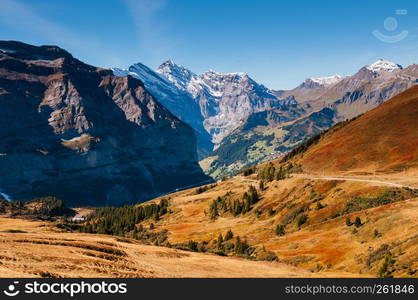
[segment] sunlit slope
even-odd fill
[[[296,177],[265,183],[262,191],[258,189],[260,199],[248,212],[235,215],[222,209],[223,205],[218,205],[218,216],[213,219],[211,205],[220,197],[230,204],[243,199],[243,194],[251,185],[258,186],[260,181],[254,175],[246,177],[238,176],[200,193],[196,193],[196,189],[176,193],[168,196],[170,204],[170,213],[164,215],[158,221],[150,220],[141,223],[146,227],[153,223],[156,231],[167,230],[169,240],[172,245],[186,244],[191,240],[215,250],[220,233],[224,237],[230,229],[235,237],[239,236],[259,251],[267,251],[275,253],[279,261],[305,269],[318,276],[326,276],[326,272],[336,272],[337,276],[348,275],[378,277],[384,258],[390,253],[396,254],[396,265],[391,272],[392,276],[412,277],[417,276],[418,264],[418,249],[417,222],[418,202],[417,193],[407,188],[394,188],[388,185],[368,182],[355,182],[340,180],[315,180]],[[227,251],[229,241],[223,243],[222,248],[229,256],[233,252]],[[361,222],[357,227],[354,223],[357,216]],[[277,231],[278,226],[282,226],[283,233]]]
[[[414,86],[337,130],[332,130],[321,138],[317,144],[311,147],[296,160],[306,172],[322,172],[339,171],[362,172],[396,172],[417,169],[418,163],[418,87]]]
[[[111,236],[60,232],[50,222],[41,222],[18,219],[0,218],[0,277],[82,277],[86,278],[99,277],[109,278],[114,277],[122,278],[129,277],[303,277],[315,275],[302,269],[277,262],[255,262],[239,258],[230,258],[207,254],[196,253],[161,247],[143,245],[136,240]]]

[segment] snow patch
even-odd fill
[[[8,194],[4,193],[2,189],[0,189],[0,196],[2,196],[6,201],[11,202],[12,200],[12,199]]]
[[[345,77],[343,76],[338,75],[333,75],[333,76],[314,78],[309,78],[311,81],[319,84],[325,86],[327,86],[335,84],[342,80]]]
[[[402,66],[393,62],[381,59],[377,61],[370,65],[366,66],[367,69],[373,72],[378,72],[383,71],[392,72],[396,70],[404,68]]]
[[[16,53],[16,51],[8,49],[4,49],[0,48],[0,52],[7,53],[12,53],[10,54]]]

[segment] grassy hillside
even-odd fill
[[[384,276],[382,266],[386,256],[393,255],[397,261],[387,270],[387,276],[416,277],[418,268],[418,236],[416,236],[418,203],[417,192],[407,188],[397,188],[374,183],[304,179],[297,176],[281,180],[263,181],[262,189],[255,173],[246,177],[239,176],[198,191],[195,189],[179,192],[166,197],[169,203],[168,212],[157,219],[148,219],[137,224],[151,233],[165,232],[170,247],[205,253],[211,253],[223,256],[242,257],[252,260],[274,260],[302,268],[319,276],[326,276],[327,272],[346,274],[350,273],[354,276]],[[246,196],[251,186],[257,186],[258,200],[252,203],[246,208]],[[249,251],[238,249],[237,239],[247,244]],[[236,209],[238,202],[242,203],[242,209]],[[151,202],[157,203],[162,199],[157,199]]]
[[[418,165],[418,87],[415,86],[368,112],[342,128],[328,133],[321,137],[321,141],[313,145],[306,151],[292,160],[302,165],[304,170],[308,172],[335,172],[342,171],[354,173],[368,173],[381,172],[386,173],[417,169]]]
[[[315,275],[302,269],[277,262],[256,262],[238,258],[231,258],[153,246],[144,245],[138,241],[133,239],[103,235],[73,233],[63,232],[49,222],[33,221],[0,217],[0,277],[22,277],[26,278],[39,277],[78,277],[91,278],[96,277],[103,278],[116,277],[120,278],[133,277],[295,277],[299,276],[310,277]],[[326,273],[331,278],[340,274]]]
[[[29,276],[56,277],[60,276],[105,277],[318,277],[418,277],[418,174],[413,172],[417,169],[418,145],[418,87],[414,87],[356,119],[339,124],[302,144],[285,158],[246,169],[241,174],[220,182],[174,193],[136,206],[97,209],[84,223],[73,224],[32,221],[0,218],[0,272],[6,276]]]

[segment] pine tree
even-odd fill
[[[237,236],[235,246],[235,251],[237,254],[241,254],[243,251],[243,249],[241,241],[239,236]]]
[[[216,199],[215,201],[213,201],[210,207],[210,219],[212,220],[216,220],[216,219],[219,215],[217,205]]]
[[[280,180],[285,179],[286,175],[285,176],[285,172],[282,166],[280,166],[279,170],[276,172],[275,177],[276,180]]]
[[[251,203],[249,199],[248,199],[246,200],[245,200],[243,204],[242,213],[244,214],[250,211],[251,207]]]
[[[362,226],[362,223],[360,218],[358,217],[356,217],[355,220],[354,224],[357,228]]]
[[[276,235],[281,236],[285,235],[285,226],[281,224],[278,224],[276,227],[275,231]]]
[[[234,235],[233,234],[232,230],[230,229],[229,229],[225,236],[225,241],[232,239]]]
[[[351,221],[349,217],[346,217],[345,223],[347,226],[351,226],[352,225]]]
[[[188,244],[188,248],[192,251],[197,252],[198,250],[198,243],[192,240],[189,240]]]
[[[308,216],[305,214],[303,214],[299,216],[297,220],[297,226],[300,227],[308,220]]]
[[[392,253],[389,251],[386,255],[383,263],[380,269],[379,270],[379,277],[382,278],[391,278],[393,277],[392,272],[392,267],[395,263],[396,262],[394,257]]]
[[[320,210],[321,209],[325,207],[321,204],[322,203],[318,201],[316,205],[316,210]]]
[[[250,203],[253,204],[257,203],[259,200],[259,196],[255,187],[254,186],[250,186],[248,191],[249,195]]]
[[[223,238],[222,235],[223,234],[219,234],[217,241],[217,247],[218,249],[222,249]]]

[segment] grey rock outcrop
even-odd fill
[[[68,205],[120,205],[143,201],[159,194],[207,180],[197,163],[196,140],[192,128],[173,115],[148,92],[141,81],[130,76],[122,77],[113,76],[112,71],[87,65],[74,58],[65,50],[52,46],[37,47],[17,42],[0,41],[0,161],[0,189],[14,200],[29,200],[38,196],[54,196],[64,199]]]

